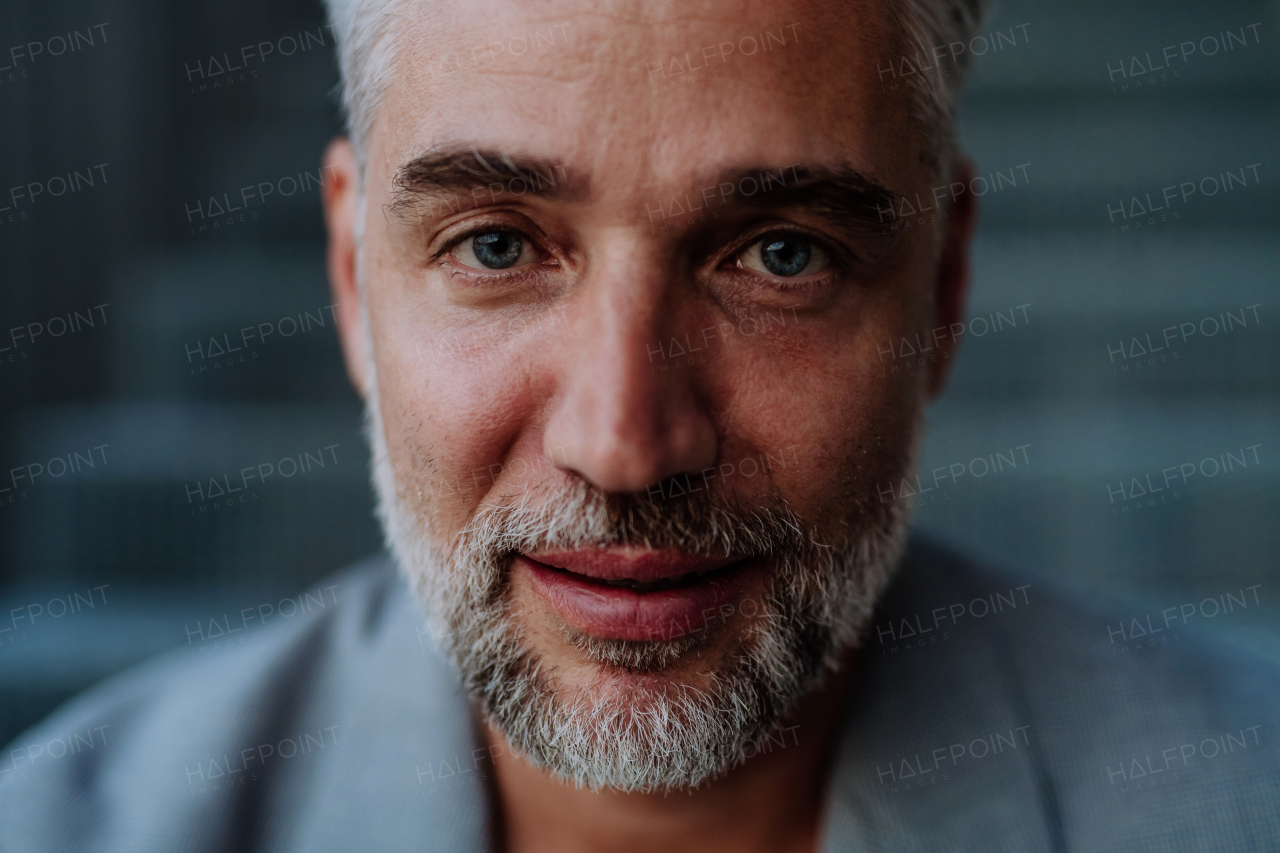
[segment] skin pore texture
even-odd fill
[[[338,139],[326,154],[329,263],[348,373],[370,405],[379,491],[388,535],[442,633],[475,642],[452,652],[477,700],[477,719],[494,752],[495,843],[505,850],[812,850],[819,841],[822,791],[843,708],[856,691],[857,632],[887,578],[906,517],[880,500],[878,488],[911,468],[924,402],[941,388],[953,356],[944,337],[935,363],[889,372],[879,353],[891,342],[949,324],[962,316],[974,211],[970,196],[945,197],[941,213],[894,223],[892,197],[929,199],[934,187],[965,178],[967,163],[937,175],[903,92],[884,91],[875,73],[897,43],[877,3],[590,3],[470,0],[404,4],[394,30],[398,55],[369,140],[363,183],[350,144]],[[676,697],[714,696],[746,653],[786,634],[746,600],[765,602],[790,618],[794,643],[814,658],[785,707],[742,718],[783,728],[780,747],[750,750],[707,775],[684,769],[697,786],[659,785],[661,770],[601,788],[585,759],[609,753],[587,737],[557,758],[558,734],[536,755],[533,726],[513,740],[494,710],[494,678],[547,694],[504,699],[538,717],[574,706],[588,734],[602,707],[643,746],[645,713],[684,714]],[[725,559],[735,573],[716,610],[694,630],[648,642],[622,638],[569,617],[550,590],[558,574],[513,556],[595,546],[630,559],[650,546],[692,551]],[[805,274],[778,277],[760,263],[781,235],[811,252]],[[783,555],[746,536],[767,510],[799,532],[768,539]],[[767,32],[784,35],[748,56],[703,49]],[[486,244],[520,256],[504,270],[479,264]],[[503,666],[481,666],[502,643],[521,650]],[[550,502],[593,517],[594,526],[555,517]],[[541,32],[524,53],[486,47]],[[672,77],[672,56],[706,67]]]

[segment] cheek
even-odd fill
[[[501,351],[481,357],[424,352],[422,347],[408,347],[404,358],[379,359],[379,394],[390,456],[403,490],[421,499],[450,531],[456,529],[470,516],[482,497],[511,472],[510,456],[533,412],[526,374],[521,364]]]
[[[894,301],[879,305],[870,300],[859,305],[858,318],[839,323],[810,325],[779,348],[744,357],[730,368],[738,378],[724,386],[730,389],[719,402],[727,413],[726,463],[735,465],[729,477],[722,477],[720,487],[741,495],[759,494],[769,481],[796,512],[820,524],[834,524],[854,513],[876,511],[877,489],[899,473],[901,463],[911,447],[916,419],[923,399],[918,374],[887,373],[879,366],[877,349],[908,326],[909,307]],[[751,477],[758,461],[769,477]]]

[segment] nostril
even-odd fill
[[[715,462],[717,439],[712,420],[702,409],[686,377],[658,383],[615,349],[607,347],[564,377],[561,395],[552,403],[543,441],[545,458],[558,468],[574,472],[599,488],[614,493],[639,493],[671,476],[684,473],[696,474]]]

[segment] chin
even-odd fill
[[[723,775],[755,754],[803,696],[819,685],[857,643],[903,549],[907,517],[897,504],[886,504],[879,514],[846,527],[857,532],[831,543],[783,503],[656,505],[638,496],[606,494],[577,478],[522,492],[518,501],[483,505],[446,547],[428,529],[429,514],[409,499],[420,490],[397,488],[373,398],[369,420],[375,484],[387,541],[424,605],[435,636],[488,721],[515,751],[566,780],[594,789],[661,791],[695,788]]]

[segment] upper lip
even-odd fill
[[[741,556],[715,557],[691,554],[673,549],[593,548],[580,550],[535,552],[523,555],[539,563],[599,580],[627,580],[646,582],[674,579],[693,573],[703,574],[741,560]]]

